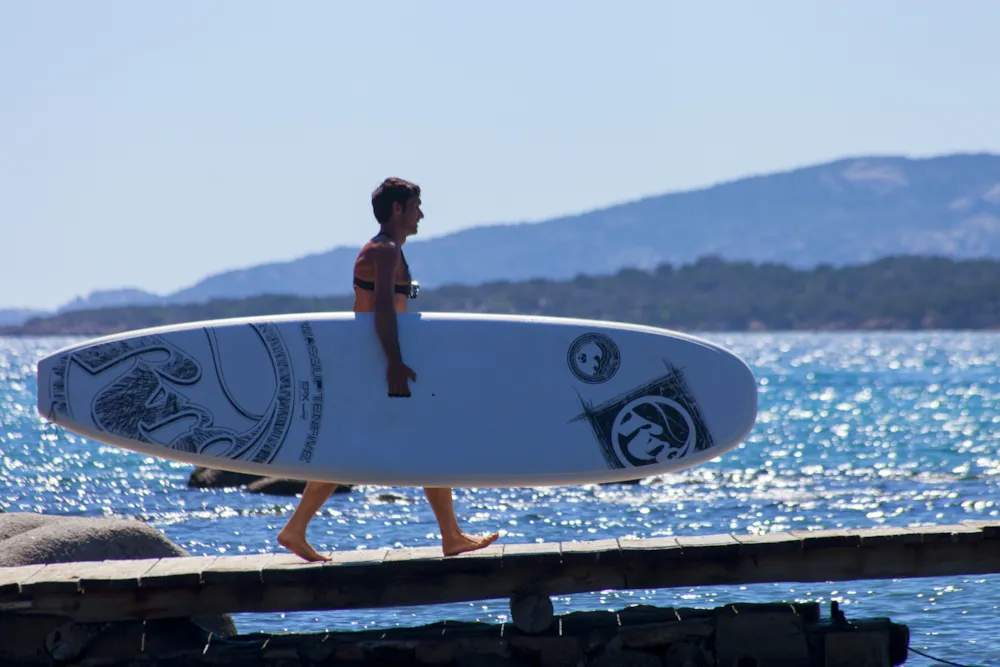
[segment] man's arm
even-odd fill
[[[375,328],[390,368],[402,364],[401,353],[398,338],[397,320],[394,299],[395,277],[400,259],[400,253],[394,245],[382,243],[370,249],[376,269],[374,296],[374,312]]]

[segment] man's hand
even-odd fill
[[[415,382],[417,378],[414,371],[400,361],[389,365],[387,372],[388,390],[389,397],[410,397],[411,393],[408,384],[408,379]]]

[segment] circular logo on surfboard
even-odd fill
[[[586,333],[576,338],[570,346],[567,355],[567,362],[570,369],[577,378],[583,382],[590,384],[596,384],[608,381],[616,374],[620,365],[620,352],[613,340],[607,336],[599,333]]]
[[[653,395],[636,398],[624,406],[616,415],[611,428],[611,439],[623,459],[635,467],[684,458],[694,451],[698,434],[696,426],[690,414],[683,405],[667,397]]]

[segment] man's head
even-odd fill
[[[424,217],[421,208],[421,190],[419,186],[403,179],[395,178],[387,178],[373,191],[371,199],[373,212],[376,219],[382,227],[399,233],[404,236],[416,234],[419,220]]]

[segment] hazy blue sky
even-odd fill
[[[857,154],[888,153],[922,156],[955,151],[1000,151],[1000,90],[996,46],[1000,28],[1000,2],[992,0],[693,1],[579,1],[483,3],[212,0],[156,2],[0,1],[0,306],[54,307],[91,290],[132,286],[166,294],[214,272],[363,242],[374,230],[369,192],[387,174],[411,178],[424,186],[427,237],[485,223],[535,220],[655,194]]]

